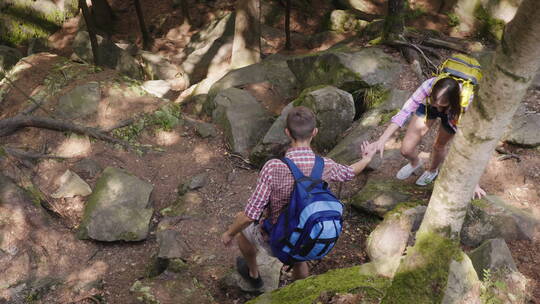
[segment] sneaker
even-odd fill
[[[423,161],[420,159],[417,166],[413,167],[412,167],[411,163],[409,163],[403,167],[397,172],[396,177],[398,179],[402,180],[406,179],[412,175],[415,171],[423,165]]]
[[[257,278],[254,278],[250,276],[249,272],[249,268],[245,259],[241,257],[237,257],[236,261],[236,265],[238,273],[240,274],[242,278],[248,282],[253,288],[258,289],[262,288],[264,284],[264,283],[259,274]]]
[[[438,173],[438,170],[434,171],[436,172],[431,172],[426,170],[423,173],[418,179],[416,182],[417,185],[421,186],[425,186],[433,182],[433,180],[437,177]]]

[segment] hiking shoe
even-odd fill
[[[252,287],[256,289],[260,289],[264,284],[264,283],[259,274],[257,278],[254,278],[250,276],[249,272],[249,268],[245,259],[241,257],[237,257],[236,261],[236,265],[238,273],[240,274],[242,278],[248,282]]]
[[[423,173],[418,179],[416,182],[417,185],[421,186],[425,186],[433,182],[433,180],[437,177],[438,173],[438,170],[434,171],[436,172],[431,172],[426,170]]]
[[[410,162],[399,170],[396,175],[396,178],[402,180],[406,179],[409,177],[418,169],[423,165],[423,161],[420,159],[417,166],[413,167]]]

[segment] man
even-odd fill
[[[273,255],[266,239],[267,235],[262,229],[262,224],[257,223],[266,220],[275,224],[281,212],[289,203],[294,183],[294,179],[287,165],[278,159],[271,159],[264,165],[259,175],[256,188],[250,198],[244,211],[237,214],[234,222],[222,236],[223,243],[228,247],[235,237],[244,259],[237,259],[237,270],[253,287],[258,288],[262,287],[263,283],[260,277],[256,260],[258,249],[266,250],[268,254]],[[310,173],[314,165],[315,155],[310,147],[312,139],[317,135],[316,118],[312,111],[305,107],[295,107],[288,112],[286,123],[285,134],[289,137],[291,144],[285,156],[293,161],[298,168],[306,175]],[[376,150],[370,147],[368,142],[364,142],[361,147],[362,153],[362,159],[350,166],[341,165],[328,158],[324,158],[324,169],[322,177],[324,181],[337,181],[341,182],[351,180],[369,164]],[[293,279],[301,279],[308,276],[308,267],[306,262],[298,262],[293,265]]]

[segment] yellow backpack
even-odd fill
[[[475,59],[466,55],[460,54],[454,54],[446,60],[440,65],[436,80],[435,80],[434,84],[440,79],[448,77],[452,78],[462,84],[460,100],[462,111],[467,108],[474,93],[475,87],[481,79],[483,75],[482,74],[480,63]]]

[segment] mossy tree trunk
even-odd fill
[[[114,17],[113,12],[107,0],[91,0],[92,6],[92,17],[97,28],[105,33],[109,36],[112,34],[113,24],[113,19]]]
[[[92,18],[90,14],[89,9],[85,0],[80,0],[78,1],[79,7],[82,11],[83,17],[85,21],[87,28],[91,44],[92,53],[95,66],[96,65],[100,65],[99,58],[98,48],[98,44],[96,34],[96,28]]]
[[[396,39],[403,33],[404,29],[404,16],[405,0],[388,0],[388,6],[387,15],[385,19],[383,31],[383,41],[400,40]]]
[[[261,53],[260,30],[260,0],[237,0],[236,8],[235,27],[231,63],[231,68],[235,69],[256,63],[261,60],[260,51]]]
[[[450,257],[446,259],[440,258],[448,255],[450,245],[437,248],[429,243],[450,244],[459,245],[459,235],[472,194],[500,137],[511,120],[536,72],[540,66],[540,0],[524,0],[519,8],[515,17],[509,24],[493,59],[484,71],[484,77],[479,86],[479,92],[471,107],[461,120],[459,130],[456,135],[433,191],[424,219],[418,232],[415,246],[409,250],[398,271],[383,303],[423,303],[429,294],[433,294],[433,303],[438,303],[441,298],[437,295],[446,285]],[[423,272],[427,266],[432,264],[437,267],[430,267],[429,272]],[[445,260],[445,263],[434,263],[434,260]],[[421,278],[428,275],[428,281],[424,282]],[[430,274],[439,274],[430,278]]]

